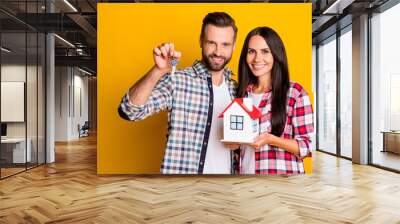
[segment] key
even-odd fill
[[[169,74],[173,75],[174,75],[174,74],[176,70],[176,66],[178,63],[179,62],[175,59],[172,59],[170,62],[170,64],[172,67],[171,73]]]

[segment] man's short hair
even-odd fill
[[[237,28],[235,24],[235,22],[231,16],[224,12],[214,12],[212,13],[208,13],[203,20],[201,31],[200,40],[203,41],[204,39],[205,34],[205,30],[206,26],[210,24],[219,27],[232,27],[234,32],[234,41],[236,40],[237,32],[238,29]]]

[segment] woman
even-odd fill
[[[239,82],[238,97],[249,97],[253,99],[253,103],[262,113],[260,120],[260,134],[255,140],[253,144],[247,145],[241,145],[241,149],[240,172],[246,174],[291,174],[304,173],[303,158],[310,153],[310,135],[313,131],[313,113],[310,99],[306,92],[300,84],[293,82],[289,80],[289,75],[287,58],[284,45],[278,34],[272,29],[268,27],[258,27],[253,30],[247,35],[242,50],[239,63]]]

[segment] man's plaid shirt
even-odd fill
[[[161,168],[161,172],[165,174],[202,174],[203,172],[205,158],[212,120],[213,106],[213,96],[211,74],[202,62],[196,61],[192,66],[175,72],[174,75],[166,74],[160,79],[154,88],[146,104],[138,106],[129,103],[128,93],[124,96],[121,102],[119,110],[120,114],[123,118],[135,121],[144,119],[149,116],[166,109],[168,110],[168,135],[167,146]],[[232,100],[236,93],[236,83],[231,78],[231,71],[228,69],[224,69],[224,77],[229,89]],[[235,169],[233,157],[233,153],[231,153],[232,169],[232,174]]]

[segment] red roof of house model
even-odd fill
[[[223,117],[223,115],[234,102],[238,103],[247,114],[253,119],[257,119],[261,117],[261,113],[259,109],[254,106],[253,107],[252,111],[249,111],[245,105],[243,103],[243,98],[237,98],[233,100],[225,109],[218,117],[221,118]]]

